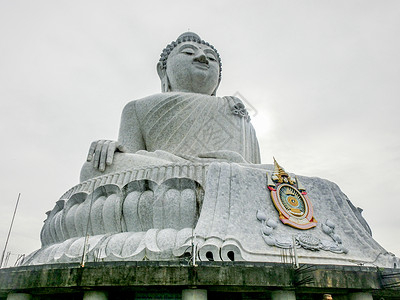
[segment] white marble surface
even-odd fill
[[[158,183],[150,179],[156,177],[153,172],[135,172],[141,176],[136,178],[131,176],[128,182],[121,181],[109,182],[110,174],[96,179],[103,184],[96,187],[93,182],[86,185],[93,188],[82,190],[84,183],[64,197],[50,214],[43,228],[42,235],[43,248],[26,260],[25,264],[36,264],[81,261],[85,238],[85,224],[88,218],[82,219],[82,211],[91,205],[88,230],[89,235],[87,260],[91,261],[136,260],[148,259],[157,260],[176,260],[186,253],[192,253],[192,240],[197,246],[196,257],[201,260],[230,261],[281,262],[285,259],[293,259],[292,239],[301,235],[309,240],[316,240],[326,244],[338,245],[347,251],[333,251],[296,246],[299,262],[304,263],[393,267],[393,262],[400,262],[373,240],[357,210],[352,209],[350,202],[335,184],[324,179],[297,176],[307,191],[314,210],[314,216],[318,223],[316,227],[308,230],[300,230],[283,224],[279,219],[279,215],[273,204],[267,185],[267,172],[271,172],[272,166],[216,162],[204,166],[204,178],[197,177],[196,172],[182,172],[195,167],[188,165],[174,165],[175,172],[171,172]],[[273,229],[269,236],[278,242],[271,244],[266,242],[262,224],[257,218],[257,211],[262,211]],[[327,233],[326,224],[333,227],[338,243]],[[181,174],[182,178],[174,178],[174,173]]]

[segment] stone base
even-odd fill
[[[322,179],[297,176],[307,192],[313,209],[316,227],[306,230],[297,229],[284,224],[272,200],[267,185],[272,166],[217,162],[209,164],[178,164],[131,170],[107,175],[83,182],[66,193],[49,214],[41,233],[43,247],[25,260],[24,265],[66,262],[80,262],[85,255],[85,261],[101,261],[182,260],[185,256],[192,257],[195,249],[194,261],[225,261],[284,262],[345,265],[367,265],[385,267],[400,266],[400,260],[385,250],[371,237],[368,226],[359,212],[334,183]]]

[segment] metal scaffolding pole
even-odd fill
[[[3,266],[3,262],[6,251],[6,250],[10,236],[10,235],[12,228],[16,213],[21,194],[19,192],[18,196],[14,211],[12,219],[8,233],[8,234],[4,248],[3,252],[2,253],[0,264],[0,268],[4,267]]]

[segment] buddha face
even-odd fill
[[[167,61],[167,66],[165,72],[165,76],[167,76],[170,91],[181,92],[188,92],[205,94],[210,95],[214,93],[219,83],[219,64],[217,56],[213,49],[205,45],[194,42],[185,42],[176,46],[169,55]]]

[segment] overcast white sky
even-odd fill
[[[0,183],[0,254],[3,249],[17,196],[20,191],[22,196],[8,248],[13,254],[31,252],[40,247],[39,233],[47,210],[51,210],[61,195],[79,181],[79,173],[91,141],[98,139],[117,139],[121,109],[129,101],[160,92],[160,85],[155,67],[162,49],[180,34],[190,29],[215,46],[221,54],[223,65],[222,81],[218,95],[231,95],[238,91],[259,111],[253,121],[260,143],[263,163],[273,163],[273,155],[287,171],[302,175],[322,177],[335,182],[355,205],[363,208],[365,217],[372,229],[374,238],[389,251],[400,257],[399,211],[400,189],[400,117],[400,1],[335,0],[289,1],[145,1],[38,1],[0,0],[0,156],[1,160]]]

